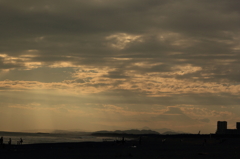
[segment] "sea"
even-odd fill
[[[13,132],[0,132],[0,137],[3,137],[3,142],[4,144],[8,144],[9,139],[11,138],[11,143],[16,145],[19,140],[20,142],[20,138],[22,138],[23,142],[23,144],[31,144],[50,143],[57,143],[76,142],[95,142],[112,141],[116,140],[116,138],[110,137],[101,137],[93,136],[89,133],[33,133]]]

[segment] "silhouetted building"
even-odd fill
[[[236,125],[236,129],[227,129],[227,121],[218,121],[217,124],[217,129],[216,134],[240,134],[240,122],[237,122]]]
[[[217,132],[215,133],[220,134],[225,134],[225,133],[227,129],[227,121],[218,121],[217,124]]]
[[[240,122],[237,122],[236,125],[237,130],[240,130]]]

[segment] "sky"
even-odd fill
[[[240,0],[234,0],[111,0],[0,0],[0,131],[21,131],[47,129],[92,131],[103,130],[119,130],[148,128],[154,130],[165,128],[192,133],[215,133],[217,121],[228,121],[228,128],[234,129],[236,122],[240,121],[240,9]]]

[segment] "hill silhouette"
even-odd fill
[[[129,130],[123,130],[107,131],[105,130],[93,132],[92,135],[123,135],[121,134],[128,135],[160,135],[160,133],[156,131],[150,130],[141,130],[135,129],[131,129]]]

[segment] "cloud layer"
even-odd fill
[[[35,110],[47,107],[52,114],[53,124],[47,127],[64,129],[75,128],[67,125],[72,122],[76,123],[80,119],[88,122],[82,128],[92,130],[94,126],[98,125],[97,129],[110,129],[117,125],[121,128],[130,128],[134,125],[139,128],[147,126],[153,129],[166,127],[183,131],[196,132],[201,128],[207,133],[215,131],[217,120],[228,120],[232,125],[239,120],[238,108],[240,88],[240,53],[240,13],[239,9],[240,3],[236,0],[201,1],[193,0],[167,1],[147,0],[60,0],[36,1],[24,0],[20,1],[14,0],[0,0],[0,19],[1,23],[0,50],[0,90],[4,95],[1,108],[3,112],[10,111],[17,112],[18,108],[30,114]],[[66,124],[61,125],[57,124],[61,117],[75,111],[80,113],[74,118],[67,117]],[[184,123],[184,128],[174,123],[178,121]],[[33,95],[38,96],[31,99],[24,96]],[[2,129],[14,130],[10,127],[2,126]],[[38,103],[33,109],[31,103]],[[41,115],[36,123],[41,123]],[[59,103],[55,98],[62,98]],[[54,97],[47,99],[46,95]],[[79,114],[88,114],[83,117]],[[9,114],[2,117],[8,118]],[[76,98],[82,98],[81,102]],[[87,125],[93,125],[89,129]]]

